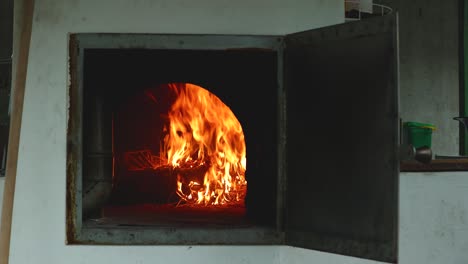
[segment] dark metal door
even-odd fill
[[[397,20],[396,14],[287,35],[285,42],[285,85],[287,96],[287,163],[286,241],[288,245],[389,262],[396,262],[397,254],[398,178],[399,170],[397,150],[399,138]]]

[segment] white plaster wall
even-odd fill
[[[449,264],[463,264],[468,263],[468,172],[451,173],[405,173],[400,176],[400,232],[399,249],[400,263]]]
[[[241,0],[237,1],[217,0],[100,0],[44,0],[36,2],[24,106],[13,218],[10,264],[37,263],[205,263],[278,263],[279,247],[219,246],[215,247],[135,246],[130,247],[110,246],[65,246],[65,212],[67,95],[67,34],[77,32],[131,32],[154,33],[213,33],[236,34],[282,34],[343,22],[343,2],[339,0]]]

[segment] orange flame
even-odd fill
[[[200,168],[201,176],[193,175],[187,177],[180,172],[177,180],[177,193],[180,198],[190,203],[204,205],[237,204],[242,203],[245,196],[247,183],[245,179],[246,163],[246,149],[243,131],[240,123],[230,109],[218,97],[201,87],[188,83],[184,84],[168,84],[169,88],[178,95],[168,114],[170,124],[164,129],[166,133],[160,155],[167,158],[168,165],[194,172],[194,168]]]

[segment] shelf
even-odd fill
[[[428,172],[451,171],[468,171],[468,159],[464,158],[465,159],[439,159],[433,160],[427,164],[421,163],[417,161],[404,161],[400,163],[400,172]]]

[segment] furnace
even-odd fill
[[[396,255],[398,150],[399,137],[398,98],[397,22],[393,15],[282,36],[135,34],[70,34],[70,100],[67,157],[67,240],[69,244],[166,245],[219,245],[286,244],[381,260],[393,261]]]

